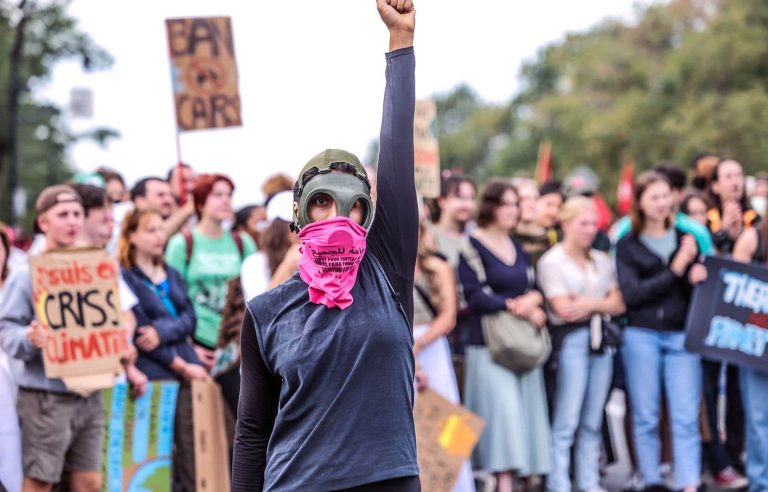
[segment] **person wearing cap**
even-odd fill
[[[45,329],[35,318],[30,270],[27,266],[15,269],[9,281],[5,298],[0,306],[0,347],[11,357],[18,360],[12,367],[19,388],[17,406],[22,434],[22,456],[24,476],[23,491],[50,491],[53,484],[59,482],[64,471],[68,470],[72,491],[99,491],[101,486],[101,464],[104,440],[104,410],[100,391],[85,396],[68,391],[61,379],[46,377],[41,352],[45,339]],[[84,212],[82,200],[74,189],[65,185],[55,185],[43,190],[36,201],[36,221],[45,236],[45,251],[75,247],[83,226]]]
[[[413,165],[413,124],[415,93],[413,39],[415,12],[411,0],[377,0],[378,11],[390,34],[378,172],[378,199],[374,210],[367,175],[357,156],[343,150],[329,149],[312,158],[303,169],[294,188],[293,227],[302,243],[298,274],[276,288],[249,301],[241,333],[242,380],[232,472],[232,491],[319,490],[420,491],[413,414],[415,360],[412,349],[413,285],[418,237],[418,214]]]

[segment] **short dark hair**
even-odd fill
[[[670,163],[661,163],[654,168],[654,171],[666,177],[672,189],[680,191],[686,188],[687,178],[685,172],[677,165]]]
[[[504,180],[492,180],[486,186],[481,195],[477,218],[477,226],[484,227],[492,223],[496,220],[495,213],[502,203],[501,201],[504,194],[509,191],[514,192],[517,200],[518,192],[511,182]]]
[[[716,157],[720,157],[718,155],[710,152],[702,152],[698,154],[691,160],[691,167],[694,171],[695,170],[697,166],[699,161],[706,158]]]
[[[84,184],[74,184],[70,186],[77,192],[80,197],[83,205],[85,216],[87,216],[91,210],[95,209],[106,208],[108,201],[108,197],[105,189],[94,185]]]
[[[126,184],[124,179],[118,172],[103,166],[95,170],[103,179],[105,183],[114,180],[118,180],[124,187]]]
[[[553,179],[544,182],[540,185],[539,190],[539,197],[550,194],[558,194],[562,198],[564,198],[562,188],[562,183],[558,180]]]
[[[146,177],[141,179],[135,183],[130,192],[130,197],[131,201],[135,201],[136,197],[146,197],[147,189],[147,184],[152,181],[156,181],[164,183],[167,181],[159,177],[155,176],[150,177]]]
[[[477,191],[477,184],[468,176],[461,174],[452,173],[442,177],[440,184],[440,198],[457,195],[462,185],[466,183],[470,185],[476,193]],[[436,200],[433,199],[428,201],[427,205],[429,210],[430,218],[431,222],[439,222],[441,215],[441,210]]]
[[[188,169],[192,169],[192,166],[186,163],[180,163],[171,167],[168,172],[165,181],[166,181],[170,183],[172,179],[173,174],[179,166],[180,167]]]
[[[260,205],[247,205],[236,211],[235,216],[235,221],[232,229],[239,230],[242,228],[246,228],[249,219],[253,211],[264,207]]]

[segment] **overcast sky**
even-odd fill
[[[166,43],[164,18],[223,15],[232,16],[244,124],[242,128],[190,132],[181,135],[182,158],[200,171],[223,171],[236,178],[236,205],[261,200],[260,185],[265,177],[279,170],[294,175],[310,157],[327,147],[346,148],[363,158],[370,141],[378,135],[383,91],[384,55],[388,45],[387,33],[376,12],[375,0],[343,0],[338,2],[298,0],[268,2],[179,0],[137,1],[78,0],[70,4],[70,11],[94,40],[112,54],[116,61],[110,70],[85,74],[75,62],[58,65],[51,82],[39,91],[37,97],[67,104],[71,88],[84,87],[94,90],[95,117],[69,121],[76,132],[98,125],[113,127],[122,134],[106,150],[86,142],[73,147],[70,159],[79,170],[91,170],[103,164],[121,171],[129,183],[144,175],[163,174],[176,162],[175,125]],[[485,101],[507,102],[519,87],[518,75],[522,62],[532,59],[541,47],[574,31],[584,30],[607,17],[633,19],[633,0],[544,0],[523,2],[515,0],[416,0],[417,12],[417,97],[423,98],[449,90],[462,82],[469,83]]]

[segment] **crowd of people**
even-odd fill
[[[370,173],[351,153],[331,148],[313,157],[296,178],[277,174],[262,184],[264,202],[233,210],[234,181],[225,174],[199,174],[187,164],[172,167],[166,176],[147,176],[128,187],[122,176],[111,168],[45,189],[36,199],[36,237],[26,250],[17,247],[11,227],[0,230],[0,491],[98,491],[103,486],[105,411],[100,391],[77,390],[45,374],[41,354],[47,328],[36,318],[28,256],[80,247],[103,249],[114,256],[120,267],[119,295],[124,327],[130,339],[120,361],[134,397],[142,396],[151,380],[178,381],[172,468],[173,491],[195,491],[195,462],[191,381],[212,379],[220,386],[225,404],[234,490],[419,490],[412,403],[425,387],[481,416],[486,424],[472,455],[459,474],[454,491],[475,491],[480,483],[499,491],[528,490],[599,492],[610,445],[604,438],[606,400],[613,389],[625,390],[627,403],[627,430],[635,473],[627,486],[635,490],[695,492],[707,479],[720,488],[768,491],[768,372],[704,360],[684,347],[686,319],[694,286],[708,279],[702,258],[713,254],[763,266],[768,260],[768,177],[759,176],[748,191],[741,162],[707,153],[696,157],[690,171],[666,162],[636,177],[632,214],[609,223],[600,216],[594,188],[577,183],[498,177],[480,186],[461,173],[443,173],[439,198],[418,201],[413,180],[413,3],[378,0],[379,12],[391,35],[378,170]],[[541,344],[525,367],[500,362],[490,335],[505,321],[537,335],[514,342]]]

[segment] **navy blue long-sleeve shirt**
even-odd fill
[[[250,302],[244,319],[241,338],[242,379],[232,477],[232,491],[296,491],[335,490],[418,474],[412,411],[414,362],[412,350],[413,280],[418,238],[418,217],[413,168],[414,55],[412,47],[387,54],[386,84],[381,133],[376,217],[367,237],[367,247],[352,293],[355,302],[345,310],[309,303],[307,286],[298,276]]]

